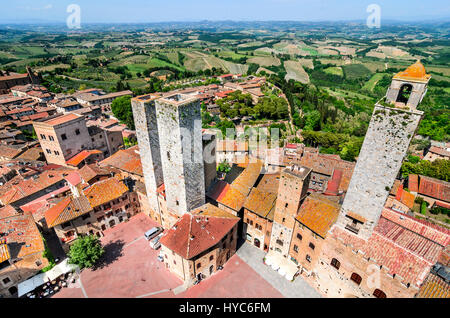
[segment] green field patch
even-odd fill
[[[377,73],[372,76],[370,80],[366,82],[362,89],[364,90],[373,91],[374,88],[378,82],[382,79],[384,75],[389,75],[385,73]]]
[[[340,67],[331,67],[324,69],[324,72],[330,74],[340,76],[342,77],[344,75],[343,72],[342,68]]]
[[[346,65],[342,66],[345,76],[350,79],[353,79],[365,77],[370,74],[372,73],[368,68],[361,64],[349,64],[351,65]]]

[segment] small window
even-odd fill
[[[201,266],[201,263],[197,263],[197,266],[196,266],[198,270]]]
[[[62,134],[61,136],[62,140],[67,140],[67,138],[66,134]]]
[[[301,241],[302,239],[302,235],[298,233],[297,235],[297,239]]]
[[[294,245],[293,249],[297,254],[298,252],[298,246],[296,245]]]
[[[46,136],[42,134],[40,134],[41,139],[46,140]]]
[[[313,243],[309,243],[309,247],[313,250],[315,249],[315,245]]]
[[[209,259],[211,262],[214,258],[214,256],[212,254]]]
[[[2,280],[2,281],[4,285],[6,285],[10,283],[11,281],[9,277],[6,278]]]
[[[75,133],[76,135],[80,135],[80,130],[78,129],[76,129]]]
[[[47,149],[46,148],[46,152],[49,154],[53,153],[50,151],[52,150]]]
[[[288,203],[286,203],[285,206],[286,209],[288,207]]]
[[[308,255],[306,255],[306,260],[309,262],[311,262],[311,257]]]
[[[337,259],[333,258],[331,261],[331,266],[332,266],[338,270],[339,270],[341,264],[340,263]]]
[[[378,289],[375,289],[374,293],[373,294],[374,297],[379,298],[387,298],[386,294],[382,291]]]
[[[54,137],[53,136],[49,136],[49,140],[52,141],[54,141]]]
[[[356,273],[352,273],[351,278],[351,280],[357,284],[358,285],[360,285],[362,280],[362,277]]]

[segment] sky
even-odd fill
[[[69,4],[79,4],[81,11],[81,23],[136,23],[174,21],[199,21],[203,20],[218,21],[228,20],[241,21],[279,21],[283,20],[296,21],[331,21],[354,20],[366,20],[369,14],[366,10],[369,4],[378,4],[381,9],[381,19],[394,20],[414,21],[433,20],[437,19],[450,21],[450,0],[444,0],[301,0],[0,0],[1,7],[0,14],[0,23],[25,22],[64,22],[70,14],[66,12]]]

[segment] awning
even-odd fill
[[[266,264],[269,258],[271,267],[281,275],[285,277],[289,280],[292,281],[295,275],[298,271],[298,269],[297,265],[290,260],[284,257],[280,254],[275,252],[270,251],[266,256]]]
[[[60,276],[78,269],[78,266],[72,264],[68,264],[68,259],[66,259],[54,267],[48,272],[39,274],[25,281],[18,284],[18,296],[20,297],[30,292],[46,283],[54,280]]]
[[[41,273],[25,281],[18,284],[18,296],[20,297],[30,292],[44,284],[46,282],[45,277],[45,273]]]

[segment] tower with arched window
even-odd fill
[[[391,85],[387,91],[386,100],[387,103],[395,104],[396,107],[403,108],[416,109],[417,107],[422,101],[427,91],[427,87],[428,83],[431,78],[431,75],[427,74],[423,64],[419,61],[410,66],[404,71],[397,73],[393,78]]]

